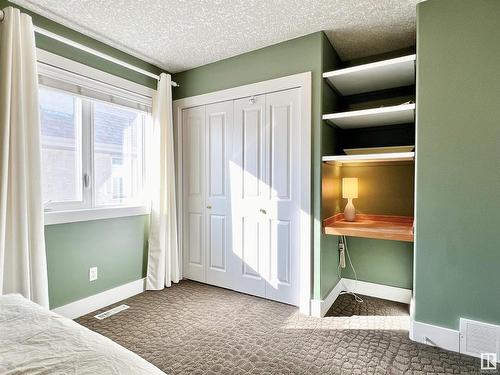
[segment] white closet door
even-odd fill
[[[267,269],[267,262],[268,244],[262,215],[259,210],[266,191],[266,136],[265,105],[265,95],[234,100],[234,121],[232,146],[233,150],[230,163],[233,246],[234,282],[233,289],[258,296],[265,297],[265,286],[266,282],[263,270]]]
[[[231,217],[230,187],[229,180],[229,155],[231,151],[231,137],[233,126],[233,101],[229,101],[206,106],[205,112],[206,120],[205,155],[206,175],[205,179],[206,183],[206,259],[207,267],[206,282],[210,284],[228,288],[232,286],[232,266],[230,259],[232,248]]]
[[[205,174],[205,106],[186,109],[182,111],[183,168],[183,238],[183,262],[184,276],[190,279],[202,282],[206,282],[206,265],[205,202],[205,193],[206,189]]]
[[[183,234],[184,274],[187,278],[294,305],[299,305],[299,256],[300,182],[300,89],[293,89],[183,110],[182,118],[183,166]]]
[[[268,240],[268,267],[265,271],[266,285],[266,298],[295,305],[299,305],[299,263],[300,177],[300,93],[298,88],[266,95],[266,193],[261,205],[266,213],[262,213]]]

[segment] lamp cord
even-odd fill
[[[337,270],[337,274],[343,287],[344,287],[345,291],[340,292],[340,294],[348,294],[353,296],[356,302],[361,303],[363,302],[363,299],[357,295],[357,294],[352,291],[343,283],[343,281],[342,283],[340,261]],[[355,283],[359,282],[358,281],[357,274],[352,262],[348,249],[347,242],[347,240],[345,236],[341,236],[341,240],[343,243],[345,248],[345,252],[347,255],[348,261],[353,271],[355,279]]]

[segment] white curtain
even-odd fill
[[[43,214],[41,175],[41,153],[38,92],[35,40],[31,17],[9,6],[4,11],[4,20],[0,22],[0,294],[19,293],[45,307],[49,307]]]
[[[153,99],[153,110],[154,132],[152,142],[154,146],[154,154],[152,158],[151,184],[152,204],[150,223],[148,261],[147,280],[146,289],[151,290],[157,290],[170,287],[172,282],[179,283],[180,277],[179,252],[177,234],[175,174],[173,121],[172,116],[172,99],[171,76],[162,72],[158,85],[157,91]]]

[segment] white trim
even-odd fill
[[[145,279],[139,279],[88,297],[78,300],[57,308],[52,309],[52,311],[68,318],[74,319],[115,303],[141,293],[145,290]]]
[[[412,341],[434,346],[444,349],[459,352],[460,350],[460,335],[459,331],[454,330],[412,320],[410,323],[410,332],[409,336]]]
[[[342,291],[347,291],[347,289],[355,293],[378,298],[409,304],[411,303],[412,295],[412,290],[368,282],[354,280],[342,277],[324,300],[312,299],[311,302],[311,315],[317,317],[324,317]]]
[[[150,208],[146,206],[124,206],[122,207],[96,208],[88,209],[65,211],[53,211],[55,212],[46,211],[44,215],[44,224],[49,225],[66,223],[87,221],[123,217],[146,215],[150,215]]]
[[[364,295],[388,300],[407,304],[411,304],[412,294],[412,290],[380,284],[362,281],[358,281],[351,279],[346,278],[342,278],[341,281],[346,288],[355,293]]]
[[[415,83],[415,66],[416,54],[412,55],[351,67],[323,73],[323,77],[341,94],[344,96],[386,89],[411,85]]]
[[[46,36],[52,39],[93,55],[136,72],[150,77],[159,80],[159,76],[155,74],[123,61],[96,50],[54,33],[37,26],[33,26],[34,31],[39,34]],[[175,82],[172,82],[173,87]]]
[[[415,152],[397,152],[395,153],[383,153],[367,154],[345,155],[323,156],[321,161],[333,164],[338,163],[341,165],[343,163],[350,163],[373,162],[384,162],[407,161],[414,161]]]
[[[318,317],[324,317],[325,315],[343,290],[343,287],[339,279],[339,281],[324,300],[312,299],[311,302],[311,316]]]
[[[297,88],[304,88],[308,91],[310,96],[310,88],[306,85],[311,83],[311,72],[305,72],[297,74],[278,78],[251,84],[236,87],[199,95],[178,99],[173,102],[174,108],[181,109],[210,104],[243,98],[254,95],[258,95]]]
[[[46,65],[61,69],[103,83],[140,95],[152,98],[155,90],[128,80],[99,70],[77,62],[41,49],[37,47],[37,60],[39,69],[44,65]]]
[[[311,133],[312,129],[311,122],[311,71],[297,74],[209,93],[180,99],[173,101],[174,126],[178,125],[182,118],[182,109],[237,99],[257,95],[292,89],[299,88],[301,97],[301,155],[300,176],[301,180],[300,205],[301,209],[300,222],[300,298],[299,307],[302,314],[309,315],[311,310],[310,300],[311,296],[311,245],[312,241],[311,200]],[[182,190],[182,140],[182,132],[177,128],[177,167],[178,195]],[[178,199],[178,217],[179,245],[182,250],[182,199]],[[184,258],[181,253],[180,259]]]
[[[412,54],[410,55],[404,56],[376,62],[345,68],[323,73],[323,77],[326,78],[344,75],[375,69],[388,66],[395,65],[407,62],[412,62],[416,60],[416,54]]]

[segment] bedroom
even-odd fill
[[[483,368],[496,367],[500,352],[499,241],[497,228],[500,148],[498,63],[500,52],[496,38],[500,17],[500,4],[496,0],[211,2],[0,0],[0,126],[1,132],[0,241],[0,373],[42,373],[41,367],[52,366],[53,346],[60,347],[60,367],[44,373],[397,373],[479,372]],[[121,352],[120,365],[107,361],[110,351]],[[83,335],[81,344],[64,346],[76,335]],[[95,343],[95,348],[77,354],[86,341]],[[137,366],[137,370],[113,370],[113,366]],[[44,336],[45,342],[24,339]]]

